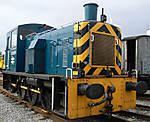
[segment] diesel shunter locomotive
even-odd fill
[[[5,65],[6,69],[3,73],[3,88],[4,88],[13,92],[17,92],[20,98],[28,100],[31,104],[36,105],[41,104],[43,108],[47,110],[69,119],[76,119],[95,115],[106,114],[110,115],[113,112],[136,107],[136,93],[137,85],[136,83],[137,79],[133,77],[129,77],[121,74],[121,30],[116,26],[106,23],[106,16],[102,11],[101,20],[97,22],[97,11],[98,5],[95,3],[89,3],[84,5],[85,11],[85,20],[59,29],[44,24],[28,24],[20,25],[7,33],[7,41]]]

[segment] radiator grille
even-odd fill
[[[94,35],[94,41],[92,43],[92,65],[99,65],[108,66],[106,65],[110,66],[114,66],[115,64],[115,38],[113,36],[105,35],[95,33],[91,33]]]

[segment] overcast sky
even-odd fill
[[[98,4],[99,5],[98,12],[98,19],[99,21],[101,10],[103,6],[105,9],[105,13],[108,17],[108,21],[106,22],[118,25],[122,29],[123,37],[126,36],[136,35],[141,34],[146,34],[146,30],[150,27],[150,0],[0,0],[0,50],[5,50],[6,44],[6,33],[11,29],[15,27],[20,24],[31,23],[40,23],[50,25],[56,27],[77,21],[84,20],[84,11],[83,6],[85,3],[94,2]]]

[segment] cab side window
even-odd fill
[[[10,49],[10,44],[11,42],[10,37],[11,36],[7,37],[7,49]]]
[[[11,48],[16,47],[17,43],[17,30],[16,28],[13,32],[12,30],[12,35]]]

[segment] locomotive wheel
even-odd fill
[[[32,87],[28,87],[27,91],[28,95],[28,99],[31,104],[34,105],[37,103],[38,99],[38,94],[34,92],[30,91],[30,88],[32,88]]]
[[[26,97],[26,95],[27,93],[25,89],[20,88],[20,86],[25,86],[26,82],[25,84],[25,78],[24,80],[23,78],[19,84],[18,93],[20,98],[24,100]]]
[[[16,88],[12,86],[10,80],[8,83],[7,91],[8,90],[12,93],[14,93],[18,90]]]
[[[10,89],[11,93],[15,93],[17,90],[15,87],[11,86],[10,85]]]
[[[42,88],[40,94],[40,98],[41,104],[43,108],[49,111],[51,110],[51,89],[49,88]]]
[[[26,97],[26,90],[21,88],[18,89],[19,97],[24,100]]]

